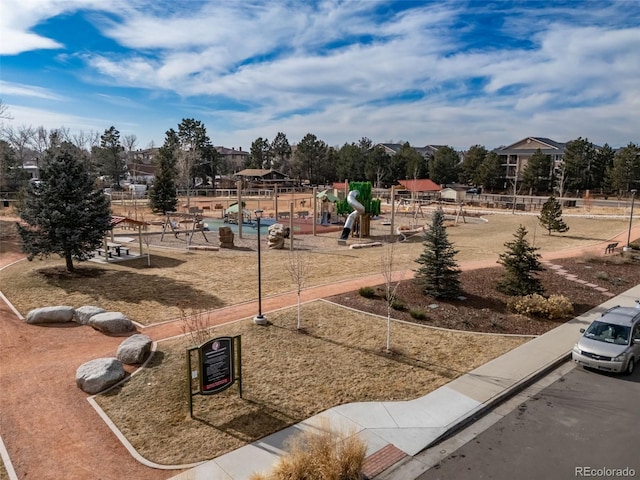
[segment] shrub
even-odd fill
[[[249,480],[360,480],[362,476],[362,468],[366,452],[366,443],[356,434],[338,433],[331,429],[321,427],[306,431],[293,439],[289,453],[281,458],[269,474],[253,474]]]
[[[373,287],[366,286],[368,287],[361,287],[359,290],[359,294],[363,297],[368,298],[372,298],[376,296],[375,291]]]
[[[398,300],[393,300],[391,304],[391,307],[395,310],[399,311],[403,311],[406,310],[406,306],[402,301]]]
[[[573,312],[573,306],[568,298],[562,295],[551,295],[548,299],[538,294],[533,294],[525,296],[515,297],[508,299],[507,306],[509,310],[519,314],[540,317],[550,319],[556,319],[565,317]]]
[[[425,312],[419,309],[410,309],[409,313],[411,317],[417,320],[424,320],[428,317],[427,316]]]

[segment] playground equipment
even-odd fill
[[[202,216],[203,211],[197,208],[191,207],[189,213],[171,212],[166,212],[166,217],[162,227],[162,233],[160,241],[163,241],[164,235],[168,228],[171,230],[175,238],[180,239],[179,234],[182,232],[180,226],[182,222],[192,225],[190,229],[185,229],[185,239],[190,246],[194,233],[197,231],[201,232],[206,242],[209,243],[204,231],[205,228],[202,222],[203,217]]]
[[[365,208],[356,198],[359,194],[358,190],[351,190],[347,196],[347,203],[355,210],[349,214],[345,223],[340,240],[343,241],[347,240],[357,216],[365,214]]]
[[[240,216],[239,211],[238,204],[237,202],[232,204],[226,209],[224,217],[224,222],[232,224],[238,224],[240,218],[243,225],[244,224],[252,225],[254,224],[251,211],[245,208],[244,207],[246,203],[242,202],[242,213]]]

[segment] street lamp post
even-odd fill
[[[631,191],[631,203],[630,214],[629,227],[627,243],[626,248],[623,250],[629,251],[631,250],[630,243],[631,232],[632,226],[633,217],[634,205],[635,196],[638,190],[634,189],[632,190]]]
[[[257,223],[257,238],[258,246],[257,244],[258,262],[258,315],[253,318],[254,323],[258,325],[267,325],[267,318],[262,313],[262,307],[261,302],[262,298],[261,287],[261,247],[260,226],[263,210],[259,209],[254,211]]]

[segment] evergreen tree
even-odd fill
[[[110,177],[112,182],[111,187],[117,190],[121,190],[120,181],[124,177],[126,170],[126,160],[123,147],[120,141],[120,132],[112,125],[100,138],[100,147],[96,147],[96,154],[101,167],[102,174]]]
[[[504,266],[505,270],[497,285],[498,291],[510,296],[523,296],[538,293],[540,294],[544,292],[540,279],[535,276],[535,272],[543,271],[544,269],[539,261],[540,255],[535,252],[539,249],[531,246],[526,238],[527,231],[521,224],[514,236],[516,241],[508,242],[504,244],[507,249],[505,253],[499,255],[498,263]]]
[[[482,165],[488,153],[485,147],[481,145],[474,145],[466,152],[464,160],[459,173],[459,180],[466,184],[478,185],[482,184],[482,179],[480,171]]]
[[[493,192],[500,184],[500,182],[504,181],[505,173],[504,167],[501,164],[501,162],[497,153],[492,151],[487,154],[478,171],[478,177],[475,181],[476,184],[481,184],[485,190]]]
[[[422,265],[417,271],[415,277],[416,281],[421,287],[425,295],[430,295],[437,298],[454,298],[458,296],[461,290],[459,278],[460,271],[454,258],[458,252],[449,241],[444,223],[444,214],[440,208],[434,212],[431,227],[425,232],[423,244],[425,249],[416,262]]]
[[[165,141],[163,145],[159,150],[157,169],[155,181],[149,192],[149,200],[152,211],[166,213],[166,212],[175,211],[178,203],[176,188],[176,177],[177,173],[176,166],[177,160],[176,153],[179,142],[178,136],[174,130],[170,129],[166,134]]]
[[[250,150],[250,155],[245,164],[245,168],[262,169],[267,169],[271,168],[272,159],[271,158],[271,146],[267,138],[258,137],[257,139],[253,141]]]
[[[90,258],[90,253],[101,246],[105,233],[110,227],[110,210],[108,197],[94,187],[94,180],[86,169],[83,159],[82,151],[68,142],[63,142],[58,146],[48,150],[45,159],[40,168],[40,182],[30,186],[24,206],[19,211],[20,216],[27,226],[18,225],[18,230],[23,242],[22,248],[30,260],[37,256],[41,258],[47,257],[51,254],[57,254],[65,259],[67,271],[74,271],[73,259],[83,261]]]
[[[437,149],[432,160],[429,164],[429,177],[437,184],[444,185],[455,182],[458,177],[458,164],[460,160],[457,152],[451,147],[447,146],[444,146]]]
[[[549,236],[553,230],[561,233],[566,232],[570,229],[569,228],[562,219],[562,211],[560,202],[552,196],[543,204],[540,216],[538,218],[541,225],[548,230]]]
[[[535,153],[530,157],[524,169],[522,177],[522,187],[529,189],[530,195],[548,191],[550,189],[552,169],[552,163],[550,155],[543,154],[540,149],[537,149]]]
[[[270,146],[272,159],[272,168],[286,174],[291,174],[291,166],[290,161],[292,154],[292,150],[287,138],[283,132],[278,132]]]

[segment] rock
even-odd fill
[[[116,358],[125,364],[138,364],[142,363],[151,350],[152,341],[148,336],[140,334],[136,334],[124,340],[117,349]]]
[[[97,314],[106,312],[105,310],[99,307],[95,306],[82,306],[75,310],[74,320],[80,325],[87,325],[91,317]]]
[[[230,227],[226,227],[222,226],[224,227],[219,227],[219,234],[220,248],[234,248],[234,234]]]
[[[284,249],[285,229],[284,225],[279,223],[275,223],[268,228],[268,249]]]
[[[135,330],[135,326],[130,319],[120,312],[104,312],[92,316],[89,320],[88,325],[99,331],[106,333],[123,333]]]
[[[63,323],[72,321],[75,311],[73,307],[67,306],[51,306],[49,307],[45,307],[34,309],[29,311],[25,320],[29,324]]]
[[[99,358],[85,363],[78,368],[76,372],[76,385],[86,393],[94,394],[106,389],[120,381],[125,377],[125,373],[122,362],[114,358]]]

